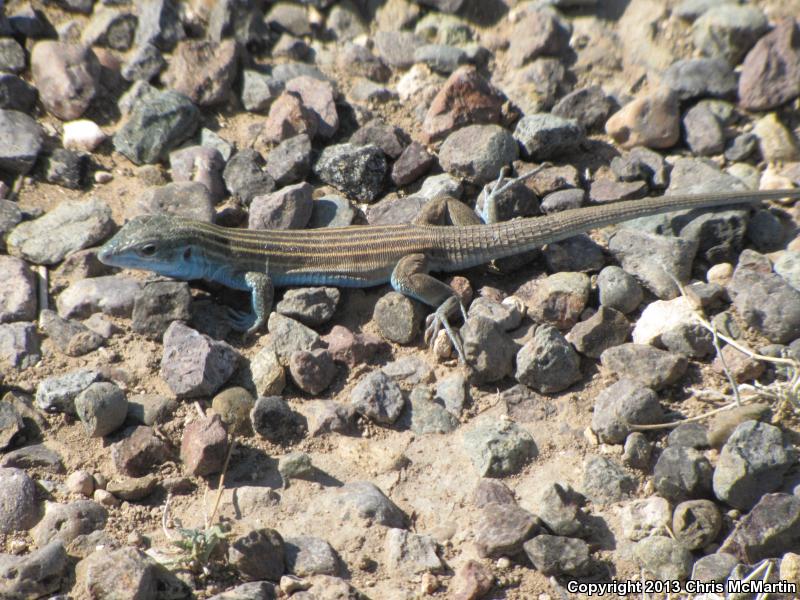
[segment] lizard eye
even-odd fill
[[[140,254],[147,257],[151,257],[155,255],[156,251],[156,246],[153,244],[148,244],[140,248]]]

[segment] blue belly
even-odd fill
[[[282,274],[272,276],[272,282],[276,287],[295,286],[319,286],[352,287],[358,288],[371,287],[382,285],[389,281],[389,277],[369,278],[336,274],[318,273],[296,273],[294,274]]]

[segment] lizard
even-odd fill
[[[98,251],[98,259],[106,265],[150,271],[181,280],[204,279],[251,293],[252,314],[229,310],[229,317],[235,329],[251,334],[262,328],[272,308],[274,287],[320,285],[343,287],[369,287],[390,283],[395,290],[434,308],[427,320],[424,341],[432,343],[443,327],[462,362],[466,363],[459,337],[449,323],[460,312],[466,320],[465,308],[452,288],[429,273],[458,271],[524,252],[594,229],[641,217],[681,210],[728,206],[756,201],[800,197],[799,189],[718,192],[690,195],[667,195],[570,209],[546,215],[485,224],[471,208],[452,197],[440,196],[427,203],[414,223],[293,230],[267,230],[230,228],[165,214],[141,215],[130,220]],[[489,200],[484,203],[484,215],[497,214]]]

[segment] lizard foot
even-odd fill
[[[453,311],[452,301],[457,302],[460,306],[462,314],[466,320],[466,312],[464,307],[454,295],[446,301],[426,318],[426,327],[424,335],[424,340],[428,345],[432,347],[440,330],[443,328],[457,353],[459,362],[467,365],[464,353],[461,339],[458,333],[454,330],[450,324],[448,315]]]

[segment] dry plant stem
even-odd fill
[[[697,416],[666,423],[644,425],[632,424],[628,424],[628,428],[632,431],[643,431],[665,429],[674,428],[686,423],[695,422],[700,421],[721,412],[733,409],[741,405],[734,402],[726,405],[709,411]],[[747,404],[754,399],[746,399],[741,404]]]
[[[236,443],[236,438],[233,437],[227,453],[217,490],[214,506],[209,520],[209,524],[213,525],[214,521],[221,499],[222,494],[224,487],[224,482],[231,456]]]
[[[171,541],[175,541],[178,537],[174,537],[167,526],[168,513],[169,509],[169,505],[172,496],[171,492],[168,492],[165,502],[164,508],[162,514],[162,529],[164,533],[166,538]]]

